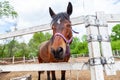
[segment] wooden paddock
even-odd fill
[[[71,19],[73,27],[75,25],[85,24],[86,29],[87,33],[89,53],[89,60],[88,62],[80,63],[51,63],[33,64],[26,64],[8,65],[0,65],[0,72],[18,71],[39,71],[64,70],[90,70],[91,72],[91,80],[104,80],[104,70],[107,75],[116,75],[116,71],[119,70],[120,70],[120,64],[119,60],[118,62],[115,61],[113,56],[112,53],[110,43],[110,39],[108,33],[108,23],[120,22],[120,14],[106,14],[103,12],[97,12],[96,15],[92,15],[82,16],[74,18]],[[44,24],[46,25],[43,25],[32,27],[25,29],[20,30],[0,35],[0,40],[12,37],[14,37],[22,35],[30,34],[41,31],[51,30],[51,28],[49,24]]]

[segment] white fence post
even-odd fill
[[[15,57],[13,55],[12,60],[12,64],[16,63],[15,62]]]
[[[25,54],[23,57],[23,63],[25,63]]]
[[[36,62],[36,60],[34,56],[31,57],[33,57],[33,61]]]
[[[102,58],[103,56],[106,61],[104,66],[106,74],[109,75],[116,75],[116,72],[114,64],[115,63],[114,58],[112,52],[110,41],[110,37],[108,33],[108,27],[104,12],[98,12],[96,13],[97,19],[97,23],[99,31],[99,36],[100,34],[99,40],[101,44],[101,46]]]
[[[99,42],[95,39],[97,39],[98,31],[97,27],[95,26],[96,24],[96,16],[91,16],[93,15],[89,16],[86,16],[86,23],[85,21],[86,28],[88,39],[88,46],[89,50],[90,64],[91,78],[91,80],[104,80],[103,67],[100,62],[102,61],[99,59],[101,57],[100,48]],[[95,40],[97,41],[94,41]]]
[[[119,56],[119,51],[117,49],[117,56]]]

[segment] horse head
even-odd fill
[[[55,59],[59,60],[64,59],[65,56],[70,55],[70,52],[69,45],[72,41],[73,37],[72,36],[72,29],[71,25],[70,16],[72,13],[72,5],[69,1],[67,8],[67,11],[65,12],[60,13],[56,14],[50,7],[49,10],[50,15],[52,18],[51,27],[52,25],[53,34],[51,46],[50,50]]]

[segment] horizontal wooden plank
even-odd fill
[[[84,63],[44,63],[40,64],[23,64],[9,65],[0,65],[0,72],[4,72],[15,71],[48,71],[51,70],[49,71],[54,70],[88,70],[89,69],[88,65],[87,65]]]
[[[31,27],[24,29],[18,30],[16,31],[3,34],[0,34],[0,40],[3,39],[12,37],[16,36],[27,35],[25,34],[30,34],[41,31],[51,30],[50,24],[46,24],[42,25]],[[120,14],[113,14],[115,15],[111,14],[106,14],[106,18],[108,22],[120,22]],[[80,17],[76,17],[71,19],[73,27],[75,25],[79,25],[84,23],[85,21],[85,16],[78,16]]]
[[[0,65],[0,72],[7,72],[14,71],[12,72],[19,71],[44,71],[59,70],[89,70],[89,65],[84,63],[80,63],[76,62],[77,63],[49,63],[35,64],[21,64],[7,65]],[[120,66],[119,68],[120,64],[120,61],[116,61],[115,64],[115,69],[119,71],[120,71]]]
[[[31,27],[24,29],[18,30],[16,31],[3,34],[0,35],[0,39],[10,38],[11,37],[24,35],[33,33],[41,31],[50,30],[51,29],[49,25],[50,24],[47,24],[43,25]]]
[[[120,61],[116,61],[115,63],[115,67],[116,71],[120,71]]]
[[[3,39],[12,37],[24,35],[33,33],[43,31],[51,30],[50,24],[44,24],[42,25],[31,27],[24,29],[18,30],[16,31],[3,34],[0,34],[0,40]],[[75,26],[73,25],[83,24],[84,22],[84,16],[79,16],[81,17],[72,18],[72,20],[71,20],[73,24],[71,25]]]
[[[120,14],[105,14],[106,20],[108,23],[120,22]]]

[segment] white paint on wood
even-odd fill
[[[4,34],[0,34],[0,40],[3,39],[12,37],[17,36],[26,35],[27,34],[31,34],[37,32],[49,30],[51,30],[50,24],[45,24],[43,25],[31,27],[24,29],[19,30],[12,32],[11,32]],[[107,20],[107,22],[120,22],[120,14],[113,14],[115,15],[110,14],[106,14],[106,16],[105,16]],[[83,24],[85,22],[85,18],[87,17],[84,16],[78,16],[80,17],[72,18],[71,21],[73,26],[76,25]]]
[[[107,22],[110,23],[116,22],[120,22],[120,14],[104,14]]]
[[[110,41],[104,41],[105,38],[108,38],[108,34],[109,36],[108,31],[108,27],[103,26],[99,26],[99,30],[100,34],[102,37],[103,41],[101,41],[101,44],[102,56],[105,57],[108,63],[114,62],[114,58],[113,58],[111,46]],[[116,75],[116,71],[114,67],[114,64],[107,64],[104,66],[106,74],[109,75]],[[107,24],[105,16],[103,12],[99,12],[98,14],[97,12],[97,19],[101,22],[103,23],[101,24]],[[111,62],[111,60],[112,60],[112,61]]]
[[[79,63],[81,62],[77,63],[49,63],[35,64],[16,64],[12,65],[14,64],[10,65],[0,65],[0,72],[7,72],[11,71],[9,72],[14,71],[12,72],[19,71],[45,71],[49,70],[47,71],[56,70],[79,70],[80,71],[85,70],[89,70],[89,65],[85,65],[85,63]],[[120,61],[116,61],[115,64],[115,69],[119,71],[120,71]]]
[[[120,71],[120,61],[116,61],[115,64],[115,69],[116,71]]]
[[[3,34],[0,35],[0,39],[10,38],[11,37],[24,35],[34,33],[36,32],[50,30],[51,29],[49,24],[44,24],[46,25],[42,25],[28,28],[19,30],[16,31]]]
[[[0,65],[0,72],[4,72],[15,71],[44,71],[59,70],[88,70],[89,68],[89,66],[84,63],[42,63],[40,64],[18,64],[14,65],[16,64],[12,65]]]
[[[91,71],[91,80],[104,80],[103,68],[102,65],[94,65],[94,66],[90,66],[90,71]],[[89,55],[90,58],[95,58],[95,57],[98,58],[98,57],[101,57],[101,54],[100,54],[100,46],[99,46],[99,42],[97,41],[96,42],[92,41],[88,43]],[[94,26],[88,26],[86,30],[87,31],[87,34],[89,36],[89,35],[98,35],[98,30],[97,27]],[[94,19],[94,16],[92,20],[92,15],[91,18],[88,18],[86,25],[88,25],[91,24],[91,22],[95,22],[93,20],[96,20]],[[99,72],[99,75],[98,75]],[[91,19],[89,20],[89,19]],[[92,24],[93,24],[93,23]]]
[[[13,55],[12,60],[13,65],[15,61],[15,57]]]
[[[44,31],[51,30],[51,28],[50,24],[43,24],[43,25],[31,27],[24,29],[19,30],[12,32],[11,32],[4,34],[0,34],[0,39],[11,38],[9,37],[19,36],[23,35],[30,34],[37,32]],[[85,23],[84,22],[84,16],[80,16],[80,17],[73,18],[71,19],[73,27],[75,25],[76,25]]]

